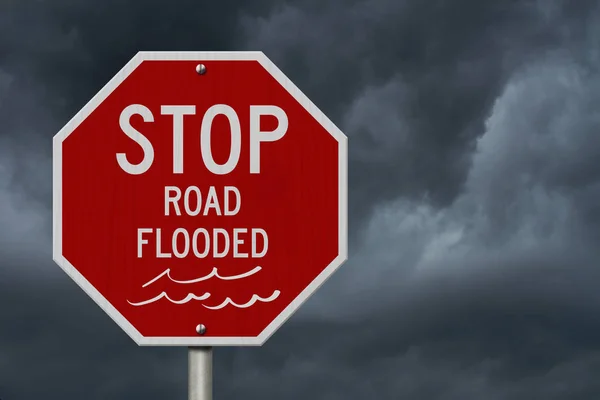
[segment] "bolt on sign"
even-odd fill
[[[54,260],[137,344],[186,346],[261,345],[347,258],[347,138],[262,52],[140,52],[55,136],[53,144],[54,204]]]

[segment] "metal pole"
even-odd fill
[[[188,400],[212,400],[212,347],[188,347]]]

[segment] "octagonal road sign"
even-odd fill
[[[54,209],[54,261],[139,345],[211,346],[220,345],[261,345],[347,258],[347,137],[261,52],[139,52],[53,139]]]

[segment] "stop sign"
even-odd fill
[[[139,52],[54,138],[54,260],[139,345],[261,345],[347,258],[347,138],[262,52],[172,53]]]

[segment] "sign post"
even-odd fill
[[[210,399],[212,391],[212,347],[262,345],[347,258],[347,137],[261,52],[139,52],[53,139],[53,260],[139,345],[189,347],[190,400]]]
[[[188,400],[208,400],[212,399],[212,347],[190,347],[188,350]]]

